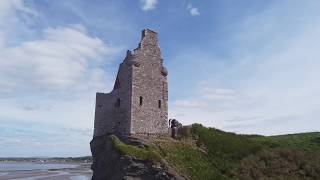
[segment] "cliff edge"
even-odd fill
[[[113,135],[105,135],[96,137],[91,141],[90,145],[92,153],[93,158],[93,162],[92,166],[93,174],[92,180],[121,180],[119,179],[128,180],[184,180],[185,178],[178,175],[173,169],[169,167],[165,160],[158,154],[152,146],[151,139],[147,139],[134,137],[127,137],[120,140],[117,136]]]
[[[146,179],[150,180],[157,179],[163,180],[172,179],[181,179],[200,180],[204,179],[227,180],[239,180],[243,179],[247,180],[264,179],[297,179],[316,180],[320,179],[320,132],[315,132],[273,136],[249,135],[237,134],[223,131],[213,128],[206,128],[199,124],[195,124],[191,126],[185,126],[178,129],[177,139],[173,139],[168,137],[128,137],[119,139],[113,135],[107,135],[94,138],[91,143],[91,147],[94,161],[92,167],[94,173],[93,180],[118,179]]]

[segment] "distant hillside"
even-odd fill
[[[217,129],[204,127],[198,123],[181,129],[180,128],[178,140],[167,138],[153,138],[127,141],[127,145],[113,136],[96,139],[93,140],[93,149],[97,149],[94,167],[100,172],[104,172],[106,167],[99,166],[98,164],[106,164],[110,158],[108,157],[109,151],[100,149],[111,143],[101,143],[107,139],[111,139],[113,148],[125,157],[131,157],[130,162],[134,159],[140,160],[139,163],[144,162],[152,162],[155,164],[162,164],[160,169],[156,170],[152,168],[141,168],[138,172],[148,172],[144,169],[148,169],[149,175],[155,172],[163,174],[167,177],[178,177],[174,172],[180,175],[182,179],[202,180],[237,179],[249,180],[264,179],[320,179],[320,133],[318,132],[267,137],[256,135],[241,135],[225,132]],[[142,177],[142,174],[131,177]],[[120,172],[127,175],[129,172]],[[127,168],[129,163],[124,163]],[[118,162],[115,158],[112,162]],[[129,165],[130,168],[137,166]],[[119,164],[119,169],[123,168]],[[113,154],[112,157],[117,157]],[[157,179],[156,177],[150,179]],[[152,175],[147,178],[153,177]]]

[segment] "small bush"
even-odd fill
[[[235,170],[234,174],[236,177],[240,177],[240,179],[262,179],[266,177],[273,179],[320,179],[320,153],[312,154],[304,152],[297,150],[285,148],[275,148],[277,149],[264,150],[253,156],[253,155],[243,159]]]

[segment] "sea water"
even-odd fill
[[[53,164],[47,163],[36,163],[22,162],[16,163],[12,162],[8,163],[1,163],[0,161],[0,172],[16,171],[20,171],[25,170],[25,171],[36,170],[51,170],[58,169],[75,168],[79,166],[80,165],[70,164],[57,164],[51,163]]]
[[[84,180],[91,180],[92,173],[88,166],[82,166],[81,164],[47,163],[43,163],[21,162],[0,162],[0,180],[6,180],[10,179],[21,180],[37,180],[44,179],[48,180],[55,179]]]

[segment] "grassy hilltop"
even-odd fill
[[[133,156],[142,159],[156,162],[165,161],[178,172],[190,179],[198,180],[215,179],[242,179],[246,180],[265,179],[320,179],[320,132],[265,137],[257,135],[241,135],[225,132],[217,129],[204,127],[198,123],[182,129],[178,140],[167,138],[156,139],[150,143],[148,147],[139,147],[125,144],[116,138],[114,138],[114,145],[121,153]]]

